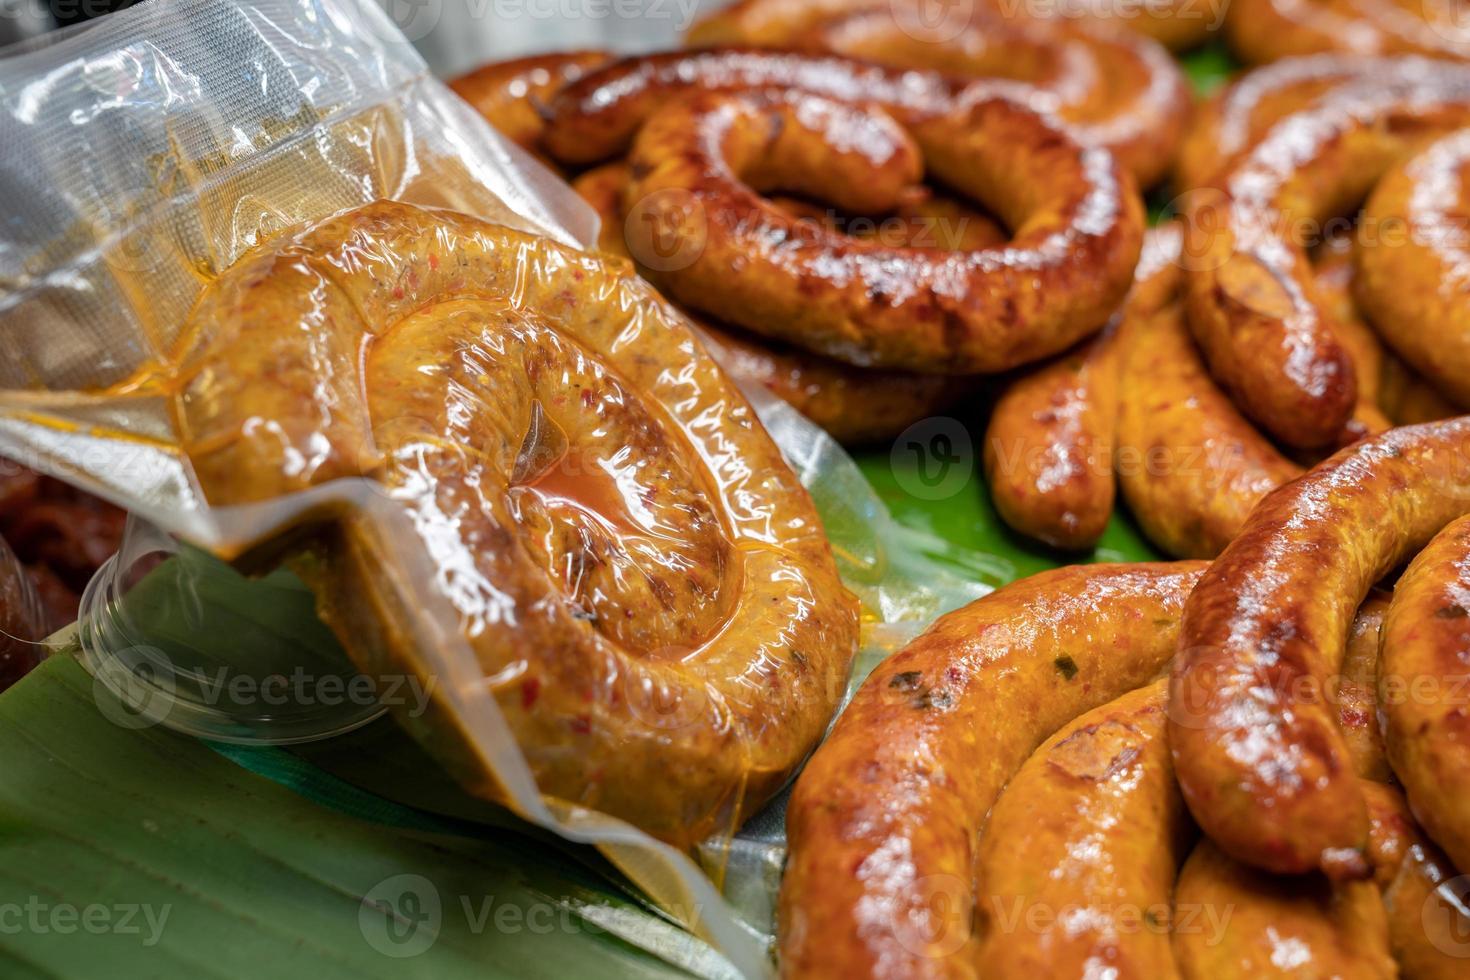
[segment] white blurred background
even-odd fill
[[[493,60],[546,51],[599,47],[620,52],[637,52],[669,47],[688,29],[699,9],[719,7],[726,0],[376,0],[423,54],[437,75],[448,77]],[[132,5],[140,0],[0,0],[0,46],[60,27],[77,24]]]

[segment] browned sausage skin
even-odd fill
[[[1175,784],[1165,733],[1167,681],[1162,679],[1077,717],[1038,748],[1007,785],[986,822],[977,865],[978,974],[982,977],[1088,977],[1102,973],[1117,980],[1167,980],[1177,975],[1169,942],[1173,883],[1195,833]]]
[[[1390,936],[1384,902],[1373,882],[1365,881],[1331,882],[1317,875],[1289,877],[1273,876],[1232,858],[1207,839],[1200,841],[1182,869],[1175,892],[1176,926],[1173,944],[1181,976],[1186,980],[1389,980],[1398,976],[1390,952]]]
[[[1463,285],[1464,270],[1470,262],[1470,227],[1465,218],[1470,205],[1470,131],[1462,130],[1429,146],[1396,166],[1377,185],[1365,206],[1357,258],[1356,297],[1376,329],[1403,359],[1461,406],[1470,406],[1470,302]]]
[[[1378,718],[1376,688],[1383,623],[1389,607],[1389,594],[1375,590],[1358,610],[1349,633],[1335,691],[1339,725],[1356,771],[1361,778],[1382,783],[1390,782],[1394,779],[1387,760]]]
[[[450,88],[472,105],[491,125],[508,138],[529,151],[541,155],[539,141],[545,126],[542,110],[548,99],[563,86],[594,68],[611,60],[611,55],[600,51],[576,51],[572,52],[533,56],[488,64],[449,81]]]
[[[1173,160],[1189,108],[1188,91],[1181,70],[1158,44],[1130,33],[1060,18],[1007,17],[998,9],[975,7],[951,31],[920,20],[921,10],[884,0],[846,0],[838,5],[814,3],[799,10],[785,9],[776,18],[763,18],[749,3],[717,12],[690,32],[690,42],[699,45],[751,45],[833,53],[901,68],[942,71],[957,77],[1018,79],[1037,87],[1081,143],[1109,147],[1141,186],[1150,186],[1166,173]]]
[[[1426,838],[1414,820],[1400,790],[1388,785],[1366,781],[1362,786],[1370,815],[1370,846],[1375,868],[1375,880],[1381,890],[1388,919],[1390,944],[1401,975],[1409,980],[1458,980],[1466,974],[1466,937],[1470,935],[1470,915],[1467,910],[1465,881],[1440,850]]]
[[[1115,464],[1121,490],[1134,516],[1152,542],[1167,553],[1179,557],[1209,558],[1219,554],[1240,530],[1250,512],[1264,495],[1301,473],[1301,468],[1284,456],[1244,418],[1211,378],[1184,322],[1183,310],[1177,304],[1149,316],[1132,317],[1123,330],[1122,387],[1127,394],[1120,402],[1117,424],[1118,454]]]
[[[763,386],[845,444],[861,444],[894,438],[915,422],[942,413],[982,385],[981,379],[856,367],[796,348],[756,337],[685,310],[700,329],[705,344],[727,372],[738,382]],[[874,235],[892,235],[917,247],[942,247],[974,240],[976,248],[1005,239],[1004,231],[990,219],[954,201],[929,197],[904,203],[890,221],[874,227]],[[620,162],[596,166],[573,181],[573,188],[598,211],[602,221],[599,248],[625,257],[623,197],[627,183],[627,165]],[[777,202],[796,217],[807,217],[797,210],[803,202]]]
[[[630,266],[458,214],[378,201],[270,241],[237,262],[205,292],[188,325],[174,406],[183,442],[206,498],[215,506],[263,501],[344,478],[366,478],[423,541],[440,576],[433,588],[475,660],[463,666],[495,696],[543,794],[603,810],[684,847],[735,824],[771,795],[819,739],[842,694],[857,640],[857,602],[842,586],[815,508],[748,405],[672,309],[636,279]],[[321,542],[296,562],[347,650],[370,675],[410,676],[432,669],[415,627],[425,619],[399,584],[404,543],[354,509],[324,527]],[[470,791],[503,802],[503,792],[445,701],[444,683],[426,713],[399,718]]]
[[[1188,601],[1173,677],[1170,736],[1181,786],[1196,820],[1226,853],[1269,870],[1290,874],[1320,868],[1337,877],[1365,874],[1366,814],[1346,745],[1321,692],[1340,662],[1353,614],[1376,581],[1423,545],[1445,524],[1470,510],[1470,417],[1391,430],[1341,451],[1304,476],[1264,498]]]
[[[798,781],[788,809],[788,861],[780,899],[780,949],[784,974],[805,977],[974,977],[973,882],[976,832],[1003,785],[1045,738],[1080,713],[1147,682],[1164,666],[1173,650],[1179,614],[1202,563],[1078,566],[1048,572],[1017,582],[938,620],[925,634],[878,666],[864,683]]]
[[[1447,525],[1411,563],[1396,586],[1385,625],[1379,681],[1379,697],[1389,759],[1421,824],[1459,868],[1470,867],[1470,608],[1470,519],[1462,518]]]
[[[795,220],[756,194],[761,185],[813,190],[853,210],[887,208],[918,175],[919,162],[896,136],[879,137],[895,125],[887,115],[804,94],[762,92],[702,93],[659,110],[642,128],[630,157],[629,211],[645,219],[627,223],[630,249],[674,298],[750,329],[856,364],[955,374],[999,372],[1059,352],[1099,329],[1126,292],[1142,241],[1142,211],[1137,195],[1104,151],[1081,149],[1045,118],[1002,95],[977,94],[943,120],[917,123],[908,131],[923,151],[922,164],[938,179],[993,210],[1017,235],[1004,246],[967,253],[885,247]],[[853,171],[874,176],[845,181]]]
[[[1001,519],[1017,531],[1059,548],[1080,549],[1094,546],[1111,517],[1115,498],[1114,453],[1122,338],[1117,335],[1125,316],[1143,316],[1170,301],[1177,286],[1180,228],[1172,222],[1147,233],[1128,298],[1099,336],[1013,382],[994,407],[986,432],[983,459],[987,487]]]
[[[893,3],[882,0],[739,0],[704,17],[689,31],[688,40],[697,45],[744,43],[779,46],[822,20],[881,7],[890,10],[893,18],[922,38],[950,35],[977,18],[1074,24],[1085,21],[1123,28],[1153,39],[1173,50],[1183,50],[1201,42],[1216,25],[1195,0],[1139,0],[1111,3],[1093,0],[1060,8],[1052,19],[1048,7],[1020,8],[988,0],[967,0],[947,6],[938,17],[918,3]]]
[[[593,164],[627,151],[645,121],[673,98],[693,91],[741,91],[765,89],[810,93],[848,104],[879,103],[907,126],[952,112],[967,83],[931,72],[902,71],[840,57],[733,48],[657,54],[620,60],[565,86],[550,103],[544,143],[555,158],[571,164]]]
[[[1361,55],[1417,53],[1450,58],[1470,58],[1470,36],[1458,20],[1454,4],[1441,0],[1232,0],[1224,27],[1232,50],[1246,62],[1262,63],[1295,56],[1337,51]]]
[[[1229,168],[1271,131],[1272,127],[1291,114],[1310,108],[1338,88],[1370,84],[1380,88],[1433,85],[1443,74],[1446,67],[1442,61],[1419,57],[1367,57],[1336,54],[1324,54],[1288,59],[1248,71],[1198,107],[1189,123],[1176,166],[1175,188],[1184,191],[1207,186],[1217,174]]]
[[[1214,187],[1194,191],[1185,199],[1189,322],[1214,374],[1244,412],[1285,445],[1301,449],[1325,448],[1339,438],[1357,402],[1354,372],[1313,283],[1304,233],[1358,202],[1393,161],[1404,154],[1417,136],[1470,122],[1470,73],[1458,65],[1424,77],[1381,84],[1367,79],[1334,89],[1329,96],[1280,121],[1254,146],[1214,178]]]

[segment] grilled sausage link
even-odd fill
[[[1116,979],[1162,980],[1177,976],[1169,940],[1173,883],[1195,834],[1174,780],[1164,727],[1168,682],[1162,679],[1079,716],[1044,742],[1008,783],[986,823],[977,866],[978,973],[982,977],[1085,977],[1102,967]]]
[[[1445,850],[1458,868],[1470,867],[1470,607],[1470,517],[1451,522],[1414,559],[1397,584],[1385,624],[1379,678],[1379,705],[1384,721],[1388,757],[1414,811],[1431,838]]]
[[[600,51],[576,51],[545,55],[539,55],[492,63],[450,80],[449,87],[472,105],[494,128],[525,149],[541,157],[540,138],[545,128],[543,109],[548,100],[565,85],[594,68],[611,60],[611,55]]]
[[[1185,199],[1189,321],[1213,374],[1231,394],[1237,405],[1274,437],[1302,450],[1329,446],[1342,434],[1356,403],[1355,373],[1313,283],[1305,240],[1298,230],[1319,225],[1364,197],[1384,171],[1422,135],[1470,122],[1470,72],[1457,65],[1409,81],[1397,78],[1383,84],[1371,79],[1334,89],[1330,95],[1277,122],[1258,143],[1215,176],[1214,186],[1193,192]]]
[[[1230,858],[1208,840],[1201,840],[1183,867],[1176,886],[1173,945],[1180,973],[1184,980],[1297,980],[1333,978],[1337,980],[1393,980],[1398,974],[1390,954],[1390,936],[1384,901],[1372,881],[1331,882],[1319,876],[1276,877]]]
[[[1077,566],[1049,572],[1012,584],[938,620],[928,631],[873,670],[798,780],[788,808],[788,860],[780,898],[780,955],[784,974],[805,977],[974,977],[975,938],[971,934],[976,833],[1002,787],[1044,739],[1077,715],[1150,681],[1172,654],[1180,611],[1201,570],[1202,563]]]
[[[1131,318],[1124,328],[1122,386],[1128,395],[1120,401],[1118,416],[1118,455],[1115,463],[1121,489],[1133,515],[1153,543],[1172,556],[1213,558],[1233,539],[1260,498],[1302,472],[1245,419],[1230,400],[1213,382],[1185,325],[1182,311],[1177,305],[1148,316]]]
[[[1363,211],[1354,290],[1361,307],[1384,339],[1410,365],[1461,406],[1470,406],[1470,301],[1463,287],[1463,271],[1470,262],[1470,247],[1465,216],[1470,203],[1466,188],[1470,173],[1470,131],[1460,131],[1439,141],[1395,166],[1377,185]]]
[[[691,30],[690,42],[697,45],[749,45],[831,53],[901,68],[942,71],[958,78],[1013,78],[1035,87],[1081,143],[1108,147],[1141,187],[1151,186],[1168,171],[1178,147],[1189,108],[1189,97],[1183,73],[1160,45],[1138,35],[1070,20],[1011,17],[981,4],[951,30],[923,19],[927,11],[886,0],[845,0],[838,4],[810,4],[796,10],[787,5],[773,18],[760,15],[772,5],[769,0],[750,0],[718,11]]]
[[[1133,2],[1112,3],[1090,0],[1058,10],[1055,18],[1048,18],[1047,8],[1021,9],[990,0],[968,0],[946,6],[939,15],[917,3],[891,3],[884,5],[893,20],[922,40],[948,39],[978,20],[1003,19],[1010,22],[1103,22],[1109,28],[1125,28],[1153,39],[1175,51],[1196,46],[1216,25],[1195,0],[1137,0]],[[882,0],[739,0],[701,18],[688,33],[688,42],[699,46],[738,43],[780,47],[800,38],[815,22],[878,9]]]
[[[1272,871],[1295,874],[1319,867],[1338,878],[1365,875],[1366,815],[1347,747],[1321,692],[1341,661],[1352,618],[1373,584],[1422,546],[1446,524],[1470,510],[1470,417],[1392,430],[1349,447],[1261,501],[1241,531],[1206,574],[1188,602],[1172,677],[1170,737],[1182,790],[1198,823],[1228,855]]]
[[[436,675],[429,711],[399,717],[469,790],[500,802],[506,797],[444,700],[475,687],[493,693],[544,795],[603,810],[683,847],[734,825],[771,795],[819,739],[844,689],[857,638],[857,603],[842,585],[813,505],[746,403],[672,309],[637,280],[629,266],[462,215],[378,201],[276,239],[245,255],[205,292],[188,326],[174,411],[198,482],[212,506],[261,502],[353,477],[371,481],[357,499],[386,506],[391,522],[371,520],[359,509],[311,513],[333,519],[297,565],[317,594],[324,617],[367,674]],[[425,584],[474,661],[435,663],[419,629],[425,614],[401,583],[410,576]],[[411,549],[401,535],[420,541],[428,569],[415,572]]]
[[[919,172],[908,169],[902,141],[879,134],[894,126],[892,117],[814,96],[781,92],[705,93],[671,104],[647,120],[630,155],[629,210],[645,220],[627,223],[630,249],[675,299],[760,333],[856,364],[955,374],[998,372],[1057,353],[1099,329],[1125,294],[1142,241],[1142,209],[1135,192],[1103,151],[1081,149],[1044,117],[1002,95],[981,95],[941,121],[918,123],[910,131],[934,177],[992,209],[1017,235],[1003,246],[965,253],[887,247],[795,221],[755,193],[761,186],[805,189],[854,210],[888,207]],[[1032,178],[1016,187],[1019,173]]]
[[[1400,790],[1388,785],[1366,781],[1362,787],[1370,813],[1370,846],[1375,868],[1375,879],[1382,894],[1388,918],[1390,944],[1401,975],[1409,980],[1455,980],[1464,976],[1470,924],[1465,883],[1441,851],[1425,837],[1414,820]]]
[[[710,353],[737,382],[762,385],[844,444],[863,444],[896,437],[913,423],[942,413],[981,385],[977,378],[856,367],[797,348],[758,338],[685,310],[695,322]],[[891,220],[862,231],[918,248],[983,247],[1004,240],[1004,233],[993,221],[956,201],[930,197],[903,203]],[[627,182],[627,165],[619,161],[591,169],[573,181],[572,187],[601,215],[600,249],[628,258],[623,200]],[[801,209],[804,202],[782,201],[780,207],[795,217],[825,222],[828,216]]]
[[[1120,360],[1118,329],[1125,316],[1142,315],[1163,305],[1173,294],[1178,278],[1179,228],[1172,223],[1148,232],[1127,300],[1099,336],[1015,381],[997,401],[988,424],[983,453],[986,483],[997,511],[1011,528],[1055,547],[1073,549],[1091,548],[1102,534],[1112,514],[1115,494],[1113,455],[1117,422]]]
[[[1470,38],[1458,20],[1454,4],[1445,0],[1417,0],[1403,3],[1396,0],[1232,0],[1223,25],[1231,50],[1248,63],[1265,63],[1288,57],[1327,52],[1344,52],[1358,56],[1392,54],[1423,54],[1443,58],[1470,58]]]

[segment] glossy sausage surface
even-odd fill
[[[1379,704],[1384,720],[1388,757],[1414,811],[1431,838],[1447,852],[1458,868],[1470,867],[1470,518],[1461,518],[1449,524],[1415,557],[1397,584],[1385,624],[1379,682]]]
[[[1470,209],[1470,132],[1462,130],[1438,141],[1395,166],[1377,185],[1364,208],[1355,284],[1357,300],[1378,331],[1403,359],[1461,406],[1470,405],[1470,304],[1464,272],[1470,265],[1470,230],[1465,216]]]
[[[981,977],[1085,977],[1103,971],[1115,980],[1165,980],[1177,975],[1170,943],[1173,884],[1195,834],[1174,780],[1166,737],[1167,680],[1161,679],[1078,717],[1044,742],[1005,787],[986,823],[977,865],[978,972]]]
[[[754,331],[856,364],[955,374],[999,372],[1059,352],[1101,328],[1127,290],[1142,241],[1142,211],[1136,193],[1103,151],[1082,149],[1044,118],[1004,95],[980,94],[940,121],[921,122],[909,130],[922,152],[922,166],[940,181],[993,210],[1017,235],[1003,246],[972,251],[939,252],[883,246],[794,220],[757,194],[762,185],[812,189],[841,206],[891,204],[909,170],[894,170],[906,157],[902,141],[884,134],[894,117],[809,95],[786,92],[704,93],[670,104],[647,120],[630,155],[629,211],[644,219],[627,224],[630,250],[673,298]]]
[[[1327,96],[1276,122],[1261,140],[1216,175],[1211,186],[1191,192],[1185,199],[1189,321],[1212,372],[1245,413],[1276,438],[1293,448],[1310,449],[1333,445],[1351,416],[1357,399],[1354,370],[1314,284],[1307,249],[1328,220],[1366,195],[1381,175],[1423,135],[1470,122],[1470,75],[1460,66],[1446,66],[1433,73],[1381,83],[1368,79],[1335,88]]]
[[[1320,876],[1273,876],[1227,856],[1208,840],[1201,840],[1183,867],[1176,887],[1174,948],[1181,976],[1187,980],[1393,980],[1398,974],[1391,956],[1387,915],[1378,889],[1371,881],[1330,882]]]
[[[1150,681],[1174,651],[1179,613],[1203,566],[1193,563],[1076,566],[1039,574],[1006,587],[946,616],[871,673],[798,780],[788,810],[788,861],[780,898],[780,955],[783,974],[804,977],[975,977],[972,919],[977,832],[1003,786],[1042,741],[1077,715]]]
[[[1150,231],[1146,236],[1132,287],[1123,305],[1098,337],[1017,379],[995,403],[987,428],[983,456],[986,484],[999,514],[1011,528],[1055,547],[1077,549],[1093,546],[1102,534],[1112,514],[1116,484],[1113,460],[1118,412],[1121,359],[1119,329],[1126,316],[1141,316],[1164,305],[1174,294],[1178,279],[1179,227],[1174,222]]]
[[[621,263],[458,214],[380,201],[283,235],[246,254],[205,292],[188,325],[174,405],[183,443],[211,505],[250,504],[356,477],[361,505],[308,515],[327,522],[295,564],[317,593],[321,611],[365,673],[439,678],[426,713],[407,701],[399,719],[473,793],[505,799],[447,702],[451,680],[484,685],[495,697],[544,795],[614,814],[684,847],[735,824],[772,794],[819,739],[844,690],[857,639],[857,602],[842,586],[813,504],[746,403],[673,310]],[[433,603],[468,656],[447,674],[421,604]]]
[[[1278,873],[1299,873],[1319,868],[1338,878],[1366,875],[1366,814],[1348,750],[1323,690],[1342,659],[1352,617],[1373,585],[1451,521],[1470,511],[1470,417],[1392,430],[1348,448],[1263,499],[1189,599],[1173,671],[1170,738],[1181,788],[1199,825],[1231,856]]]

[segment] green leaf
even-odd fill
[[[129,729],[115,725],[97,711],[91,678],[69,657],[54,657],[0,698],[0,973],[7,977],[262,976],[283,978],[520,977],[610,976],[648,978],[719,973],[729,967],[704,944],[648,911],[559,850],[502,826],[475,839],[355,819],[320,806],[235,764],[203,743],[156,727]],[[319,772],[313,780],[320,787],[333,781]]]

